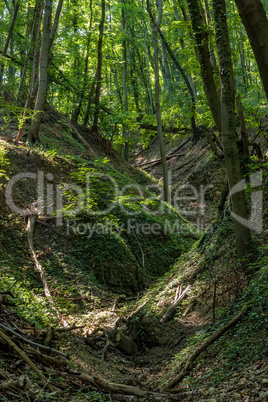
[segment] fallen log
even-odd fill
[[[158,160],[155,160],[148,162],[136,165],[134,166],[137,167],[141,167],[149,165],[159,164],[161,163],[161,159],[156,159]],[[166,160],[169,160],[176,157],[182,156],[186,153],[181,153],[177,154],[171,154],[166,156]]]
[[[188,134],[191,133],[191,129],[186,127],[182,128],[174,127],[168,127],[162,126],[162,128],[163,132],[177,134],[184,132],[184,134]],[[146,129],[152,131],[157,131],[157,126],[156,126],[149,124],[145,124],[139,123],[139,127],[143,129]]]
[[[230,321],[221,328],[219,329],[211,336],[199,347],[191,354],[186,363],[182,371],[174,379],[170,381],[168,385],[161,390],[166,391],[172,389],[178,385],[193,369],[193,364],[199,355],[203,352],[212,344],[217,340],[228,330],[236,324],[240,319],[247,309],[245,305],[240,312]]]
[[[77,377],[83,382],[99,386],[103,390],[115,393],[130,395],[138,397],[142,397],[153,398],[153,400],[162,400],[167,401],[178,400],[182,400],[181,397],[182,396],[179,392],[178,395],[167,392],[160,392],[148,390],[144,390],[139,388],[127,385],[110,382],[103,378],[95,375],[90,375],[82,373]]]

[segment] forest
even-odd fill
[[[266,401],[268,397],[267,341],[268,195],[268,0],[92,0],[0,0],[0,385],[0,401],[212,401]]]

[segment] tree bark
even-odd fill
[[[39,41],[40,37],[40,33],[42,18],[44,4],[44,0],[42,0],[39,8],[38,11],[39,16],[38,17],[38,23],[35,36],[35,44],[33,58],[31,75],[29,88],[27,98],[25,103],[23,115],[17,135],[16,139],[15,140],[15,144],[19,144],[18,143],[21,139],[23,134],[26,117],[28,109],[31,109],[31,106],[33,106],[33,102],[37,92],[38,88],[38,81],[36,84],[36,92],[35,94],[34,87],[34,82],[36,75],[36,70],[38,54]]]
[[[218,131],[221,133],[222,131],[221,114],[221,105],[219,96],[217,90],[213,75],[213,70],[210,59],[209,44],[207,27],[204,23],[198,0],[187,0],[189,10],[191,19],[192,27],[196,43],[196,49],[201,70],[201,74],[203,82],[204,89],[211,112]]]
[[[162,125],[161,115],[160,100],[160,91],[159,76],[158,53],[158,31],[160,26],[162,15],[162,0],[159,0],[158,15],[158,19],[154,18],[153,25],[154,52],[155,70],[155,102],[157,122],[157,131],[159,143],[161,159],[162,163],[163,179],[163,199],[169,204],[169,196],[168,175],[168,171],[166,158],[165,147],[163,138]],[[150,7],[150,0],[147,0],[147,9],[151,14]]]
[[[233,218],[237,252],[239,258],[244,257],[251,249],[251,237],[249,228],[239,221],[239,218],[247,219],[247,207],[246,198],[243,186],[234,192],[235,186],[242,184],[242,177],[239,156],[236,139],[235,122],[235,105],[234,84],[232,63],[226,15],[226,7],[225,0],[213,0],[213,6],[215,18],[216,38],[220,68],[221,88],[222,104],[221,102],[222,114],[222,132],[224,156],[227,173],[229,188],[231,195],[232,210],[238,218]]]
[[[105,0],[102,0],[101,5],[101,19],[99,27],[98,53],[98,60],[96,76],[96,84],[95,103],[95,107],[94,118],[92,128],[93,131],[97,131],[98,127],[98,123],[100,107],[99,108],[100,100],[101,83],[102,75],[102,51],[103,35],[104,31],[105,13]]]
[[[262,3],[260,0],[235,0],[236,5],[238,9],[242,22],[246,30],[252,49],[254,53],[263,85],[267,99],[268,99],[268,73],[267,75],[268,67],[268,21],[267,16]]]
[[[39,142],[39,130],[41,119],[46,97],[47,89],[47,70],[50,50],[52,46],[54,37],[56,32],[60,14],[63,2],[63,0],[59,0],[52,29],[50,32],[50,27],[52,11],[52,0],[46,0],[45,6],[45,10],[43,24],[43,32],[40,55],[39,76],[39,83],[37,97],[35,105],[35,109],[36,114],[33,119],[29,130],[28,136],[28,140],[30,144],[34,143]]]
[[[123,42],[122,47],[123,69],[123,80],[124,102],[124,110],[126,114],[128,111],[128,103],[127,82],[127,53],[126,32],[125,11],[125,9],[124,0],[120,0],[122,1],[122,22]],[[123,137],[125,141],[124,146],[124,157],[127,162],[128,159],[129,144],[128,141],[128,129],[124,124],[123,127]]]

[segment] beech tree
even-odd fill
[[[40,55],[39,76],[39,80],[37,98],[35,104],[35,109],[36,114],[33,119],[30,127],[28,135],[28,139],[29,143],[34,143],[39,142],[39,128],[46,97],[47,89],[47,70],[49,59],[50,52],[54,38],[56,32],[61,10],[63,2],[63,0],[59,0],[52,29],[50,30],[51,19],[52,13],[52,0],[46,0],[42,34],[42,39]]]
[[[241,19],[245,28],[257,62],[265,93],[268,100],[268,73],[267,75],[268,67],[268,22],[267,15],[261,2],[261,0],[235,0],[236,5],[238,9]]]
[[[222,136],[225,162],[227,173],[229,188],[231,195],[232,208],[234,213],[244,219],[248,217],[245,192],[242,186],[237,191],[233,191],[237,186],[242,183],[242,177],[238,150],[236,141],[237,139],[235,125],[235,99],[233,71],[226,14],[226,7],[225,0],[213,0],[213,6],[215,18],[216,41],[217,45],[220,68],[221,88],[221,106]],[[238,220],[234,218],[234,228],[236,241],[237,253],[240,258],[244,257],[252,249],[250,229]]]

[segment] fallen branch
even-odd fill
[[[189,134],[191,131],[192,130],[188,128],[168,127],[162,126],[163,133],[164,132],[178,134],[184,132],[185,134]],[[140,128],[152,131],[157,131],[157,126],[152,125],[148,124],[145,124],[139,123]]]
[[[19,334],[9,327],[1,323],[0,322],[0,327],[16,336],[16,337],[20,339],[24,342],[43,350],[49,353],[53,353],[52,352],[60,355],[66,358],[67,358],[67,355],[53,348],[49,347],[43,345],[32,341]]]
[[[178,398],[174,394],[170,394],[167,392],[157,392],[149,390],[143,390],[136,387],[110,382],[101,377],[97,376],[91,376],[87,374],[82,373],[77,377],[83,382],[91,384],[96,385],[102,389],[111,392],[139,397],[145,397],[152,398],[156,400],[165,398],[166,401],[174,399],[176,400]]]
[[[54,336],[54,334],[58,332],[59,333],[70,331],[77,329],[84,328],[85,326],[86,325],[80,326],[75,326],[75,324],[74,323],[71,327],[55,328],[52,327],[47,333],[45,338],[44,343],[45,346],[49,346]]]
[[[161,163],[161,159],[156,159],[158,160],[155,160],[148,162],[136,165],[134,166],[137,167],[141,167],[149,165],[159,164]],[[186,153],[181,153],[177,154],[171,154],[166,156],[166,160],[169,160],[176,157],[182,156]]]
[[[247,309],[245,305],[240,312],[230,321],[221,328],[219,329],[210,337],[198,348],[192,353],[187,361],[185,366],[178,376],[175,377],[167,386],[162,389],[164,390],[168,390],[173,388],[176,386],[192,371],[194,362],[200,354],[206,350],[209,346],[217,340],[228,330],[236,324]]]
[[[45,384],[45,385],[51,392],[55,392],[55,391],[54,387],[50,384],[46,378],[42,373],[37,367],[24,352],[10,339],[5,333],[0,330],[0,336],[8,343],[29,366]]]
[[[61,367],[66,365],[66,359],[59,358],[57,355],[57,357],[53,357],[42,353],[32,348],[31,349],[29,352],[30,355],[34,357],[34,359],[38,361],[43,364],[49,364],[50,366],[57,367]]]
[[[75,127],[69,122],[68,121],[68,126],[69,124],[72,130],[72,134],[75,139],[76,139],[86,147],[92,155],[93,157],[95,154],[95,153],[92,148],[87,141],[83,138]]]
[[[3,291],[0,291],[0,295],[8,295],[13,298],[14,298],[13,293],[12,295],[11,290],[17,283],[17,281],[14,281],[16,282],[7,289]]]
[[[183,299],[187,294],[189,291],[191,287],[189,286],[187,286],[187,287],[179,296],[172,306],[170,306],[161,320],[162,323],[164,324],[172,320],[172,319],[176,313],[176,310],[178,306]]]

